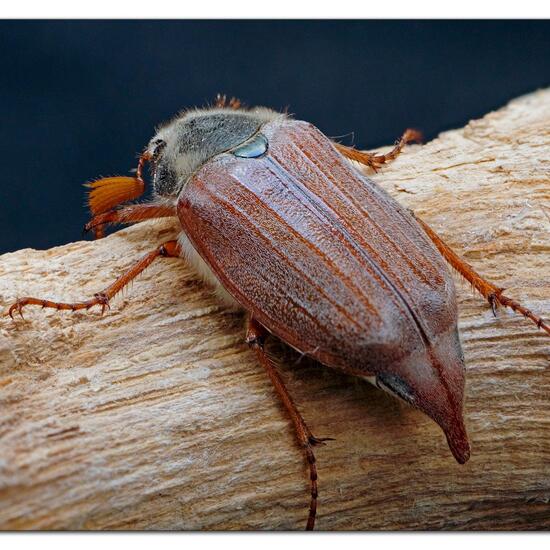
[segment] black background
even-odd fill
[[[237,96],[250,105],[262,104],[278,109],[286,107],[299,118],[312,122],[331,137],[354,132],[354,141],[360,148],[390,144],[408,126],[420,128],[428,140],[443,130],[461,126],[517,96],[550,84],[550,24],[544,21],[5,21],[0,22],[0,61],[2,69],[0,85],[0,146],[3,156],[0,192],[0,253],[24,247],[44,248],[81,238],[80,231],[87,218],[82,183],[101,175],[125,174],[136,165],[136,156],[152,135],[155,126],[183,108],[210,102],[219,91]]]

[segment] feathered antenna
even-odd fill
[[[84,185],[90,189],[88,196],[88,203],[92,217],[110,210],[122,203],[137,199],[145,192],[145,184],[142,177],[142,173],[145,162],[149,160],[150,156],[149,152],[144,152],[139,159],[135,177],[123,176],[119,176],[102,178],[93,182]],[[95,238],[100,238],[104,235],[103,227],[99,226],[94,229]]]

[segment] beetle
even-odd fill
[[[9,309],[10,316],[30,305],[73,311],[98,305],[105,311],[111,298],[158,257],[184,257],[215,290],[222,301],[247,311],[248,323],[245,339],[268,374],[291,419],[309,469],[311,493],[306,529],[314,528],[318,494],[314,447],[329,438],[315,438],[306,424],[265,349],[265,339],[270,334],[322,364],[365,379],[425,413],[442,428],[454,458],[462,464],[469,460],[470,447],[463,416],[465,366],[457,325],[457,308],[454,282],[446,263],[459,272],[495,308],[501,304],[521,314],[550,334],[550,325],[475,272],[424,222],[402,206],[358,169],[356,162],[376,170],[399,155],[405,145],[419,136],[408,129],[388,155],[370,154],[333,142],[311,124],[267,108],[243,108],[238,100],[220,96],[213,106],[185,111],[160,128],[140,157],[135,176],[103,178],[90,184],[89,204],[93,216],[84,228],[101,238],[106,224],[124,224],[165,217],[177,217],[182,228],[177,239],[162,244],[142,258],[108,288],[81,302],[67,303],[29,297],[18,299]],[[154,192],[151,202],[126,204],[144,194],[143,167],[149,162]]]

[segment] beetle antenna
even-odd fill
[[[145,151],[139,157],[135,177],[121,176],[103,178],[84,185],[90,189],[88,196],[88,202],[91,213],[93,217],[106,212],[123,203],[139,198],[145,192],[145,183],[142,177],[143,168],[145,164],[150,158],[149,152]],[[94,231],[96,239],[103,236],[103,231],[99,228]]]

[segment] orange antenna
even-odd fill
[[[135,177],[123,176],[108,177],[100,179],[85,185],[91,189],[88,195],[88,202],[90,210],[93,216],[109,211],[118,205],[138,198],[144,193],[145,187],[145,183],[142,177],[143,167],[150,157],[149,152],[143,152],[139,159]],[[104,235],[101,228],[97,228],[95,232],[96,239]]]

